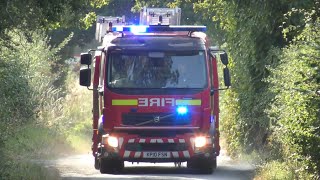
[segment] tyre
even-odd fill
[[[189,168],[196,169],[199,173],[204,174],[212,174],[215,169],[216,169],[217,165],[217,160],[215,159],[210,160],[201,158],[202,159],[195,159],[192,161],[188,161],[187,163],[187,167]]]
[[[212,174],[215,169],[216,169],[217,165],[217,161],[218,160],[214,159],[211,161],[202,161],[204,162],[200,164],[199,167],[201,173],[206,174]]]
[[[100,159],[100,173],[103,174],[113,174],[121,172],[124,167],[124,162],[119,160],[109,159],[111,160],[104,159]]]
[[[96,170],[99,170],[100,168],[100,164],[99,160],[95,157],[94,162],[94,166]]]
[[[200,173],[203,174],[212,174],[214,170],[213,167],[209,166],[204,166],[206,167],[199,167]]]
[[[216,157],[213,161],[213,169],[214,171],[217,167],[217,161]]]

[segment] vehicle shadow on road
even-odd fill
[[[137,167],[127,167],[122,171],[118,173],[110,174],[102,174],[91,176],[84,177],[84,176],[78,177],[80,176],[65,177],[62,179],[78,179],[82,180],[95,179],[118,179],[116,180],[125,179],[131,179],[129,180],[136,179],[166,179],[187,180],[209,180],[213,179],[218,180],[248,180],[253,179],[254,175],[254,170],[249,168],[250,169],[241,167],[237,168],[226,166],[220,166],[211,174],[203,174],[199,171],[195,169],[191,169],[186,167],[162,167],[156,166],[158,167],[148,166],[139,166]]]
[[[101,174],[96,176],[80,177],[72,176],[74,177],[65,177],[62,179],[78,179],[82,180],[95,179],[118,179],[116,180],[127,179],[148,179],[152,180],[157,179],[161,179],[192,180],[209,180],[213,179],[218,180],[248,180],[253,179],[254,175],[254,169],[247,169],[243,168],[235,169],[228,166],[221,166],[216,169],[212,174],[201,174],[201,172],[195,169],[191,169],[186,167],[177,168],[179,167],[163,167],[141,166],[139,167],[126,167],[121,173],[107,174]]]
[[[145,166],[142,166],[138,167],[127,167],[120,173],[123,174],[199,174],[200,172],[194,169],[183,167],[177,168],[179,167],[152,167],[148,166],[144,167]]]
[[[182,174],[195,175],[206,175],[206,176],[210,175],[212,177],[219,176],[226,176],[226,177],[234,175],[241,175],[246,176],[246,180],[249,177],[253,177],[255,171],[251,168],[241,168],[243,167],[236,168],[232,168],[229,166],[220,166],[211,174],[203,174],[200,170],[183,167],[145,167],[141,166],[139,167],[126,167],[121,173],[121,174],[132,175],[146,174],[150,175],[159,174],[167,174],[174,175],[174,174],[178,175]]]

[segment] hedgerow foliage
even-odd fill
[[[0,119],[1,117],[0,126],[0,142],[6,139],[10,136],[10,132],[13,132],[13,128],[21,125],[31,120],[33,116],[36,102],[30,98],[32,93],[31,87],[28,82],[28,77],[26,71],[25,64],[19,60],[15,59],[16,53],[12,53],[12,51],[2,49],[3,54],[0,55],[0,97],[1,101],[0,106]]]
[[[40,154],[46,154],[52,150],[55,146],[54,141],[60,138],[58,130],[54,128],[49,132],[48,128],[53,127],[58,119],[62,112],[61,97],[61,93],[59,89],[54,87],[52,83],[58,77],[57,73],[51,71],[51,66],[60,58],[56,55],[60,48],[64,46],[68,40],[64,41],[60,46],[55,48],[48,46],[48,39],[44,34],[37,32],[23,32],[16,30],[12,30],[8,35],[11,39],[12,44],[8,47],[1,47],[0,62],[0,101],[0,153],[1,157],[0,168],[0,178],[10,178],[12,174],[11,168],[20,166],[17,163],[23,159],[33,157]],[[36,136],[34,132],[38,133]]]
[[[306,177],[316,179],[320,177],[320,99],[320,84],[320,21],[318,17],[315,22],[307,22],[301,34],[295,38],[293,42],[287,47],[283,49],[283,53],[279,55],[281,62],[276,68],[272,69],[272,76],[268,79],[276,96],[268,113],[272,121],[275,139],[281,143],[285,159],[296,176],[297,179],[303,179]],[[309,172],[311,175],[304,175]]]
[[[54,80],[58,77],[58,73],[52,72],[51,68],[59,58],[56,54],[60,48],[64,46],[68,40],[64,41],[58,48],[51,48],[48,44],[48,40],[43,34],[39,34],[35,32],[25,35],[19,31],[13,31],[9,34],[12,39],[12,43],[11,48],[2,47],[0,57],[1,58],[0,65],[0,82],[3,86],[0,86],[1,98],[0,113],[2,121],[0,123],[4,129],[0,132],[1,138],[6,138],[9,132],[14,132],[12,128],[17,128],[31,120],[44,121],[46,120],[49,113],[54,114],[57,107],[54,107],[59,99],[59,89],[54,88],[52,84]]]

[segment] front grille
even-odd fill
[[[186,143],[129,143],[125,145],[125,150],[132,151],[183,151],[188,150],[188,147]]]
[[[125,113],[123,114],[122,115],[122,123],[123,125],[140,126],[166,126],[183,125],[187,125],[191,124],[191,115],[178,116],[178,115],[170,113]]]

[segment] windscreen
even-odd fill
[[[109,73],[108,86],[112,88],[203,88],[207,86],[206,66],[205,61],[205,55],[204,51],[174,52],[125,52],[112,52],[109,57]]]

